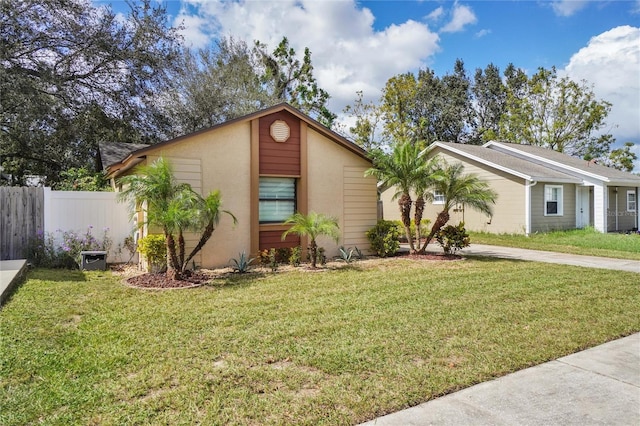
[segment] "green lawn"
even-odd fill
[[[109,272],[34,270],[0,312],[0,425],[47,424],[249,424],[353,424],[396,411],[479,382],[640,331],[640,291],[637,274],[504,260],[419,261],[389,259],[361,262],[341,270],[318,272],[297,271],[227,277],[207,286],[188,290],[148,291],[125,287]]]
[[[604,234],[589,228],[580,230],[558,231],[546,233],[537,233],[529,236],[508,234],[494,234],[470,232],[471,238],[471,243],[497,245],[558,252],[636,260],[640,260],[640,235],[612,234]]]

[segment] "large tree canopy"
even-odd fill
[[[130,12],[126,17],[118,16],[108,7],[94,7],[89,0],[6,0],[0,3],[0,36],[2,43],[0,54],[0,82],[2,93],[2,105],[0,109],[0,152],[4,176],[10,176],[10,184],[24,184],[29,174],[43,177],[46,183],[56,182],[61,172],[72,167],[95,167],[97,142],[103,140],[132,142],[153,140],[161,123],[151,96],[163,87],[167,70],[178,56],[180,43],[177,32],[167,24],[167,15],[162,7],[152,5],[150,0],[130,4]]]
[[[509,88],[508,93],[509,102],[507,108],[500,121],[500,137],[506,140],[544,147],[572,155],[584,155],[590,144],[594,143],[593,133],[604,126],[604,122],[612,105],[605,101],[598,101],[593,92],[586,82],[574,82],[567,77],[559,78],[555,68],[548,70],[541,67],[537,73],[527,80],[526,84],[516,88]]]
[[[485,69],[476,69],[473,80],[468,77],[462,60],[457,59],[453,71],[439,78],[431,68],[421,69],[416,73],[403,73],[390,78],[383,89],[378,105],[370,103],[363,109],[363,93],[358,92],[355,104],[344,109],[356,120],[356,125],[349,129],[357,143],[363,146],[391,145],[400,140],[418,144],[428,144],[435,141],[481,144],[491,140],[498,140],[540,146],[580,157],[601,158],[604,163],[627,167],[629,156],[624,149],[618,151],[610,158],[611,146],[615,141],[611,135],[596,135],[604,126],[612,104],[597,98],[586,81],[576,82],[566,77],[558,77],[555,67],[549,70],[541,68],[531,77],[511,63],[501,77],[499,68],[490,63]],[[379,120],[381,130],[379,140],[373,138]]]
[[[206,128],[278,103],[286,102],[319,120],[329,128],[336,116],[327,109],[328,93],[319,87],[314,77],[310,50],[306,48],[302,62],[297,58],[295,50],[289,47],[289,42],[285,37],[273,51],[269,52],[266,45],[258,42],[249,47],[246,42],[229,37],[221,39],[212,47],[193,52],[186,50],[180,59],[181,63],[172,77],[172,88],[159,95],[159,101],[168,120],[171,124],[171,136],[176,136]]]

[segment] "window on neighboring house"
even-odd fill
[[[259,223],[280,223],[284,221],[295,212],[296,206],[296,182],[295,178],[266,177],[260,177],[259,184]]]
[[[563,186],[559,185],[545,185],[545,212],[544,210],[545,216],[563,216]]]
[[[445,202],[445,197],[443,193],[438,191],[434,191],[433,196],[433,204],[444,204]]]
[[[637,199],[635,191],[631,190],[627,190],[627,211],[631,212],[635,212],[637,209]]]

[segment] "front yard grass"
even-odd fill
[[[637,274],[575,267],[491,259],[471,259],[456,261],[418,261],[398,258],[360,262],[340,270],[320,272],[299,271],[230,276],[203,287],[187,290],[149,291],[128,288],[109,272],[34,270],[0,312],[0,424],[223,424],[356,424],[492,378],[640,331],[640,291]]]
[[[471,238],[471,244],[483,244],[496,245],[529,249],[550,251],[575,254],[597,256],[635,260],[640,260],[640,235],[630,234],[600,233],[591,228],[577,230],[559,231],[544,233],[536,233],[529,236],[510,234],[497,234],[470,232]]]

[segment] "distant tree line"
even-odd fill
[[[490,64],[485,69],[477,68],[472,79],[468,74],[461,59],[457,59],[452,73],[439,78],[432,69],[422,69],[415,73],[405,73],[394,76],[387,81],[379,101],[366,103],[362,92],[358,92],[354,104],[346,107],[345,112],[354,118],[355,124],[349,130],[357,143],[367,149],[391,147],[399,141],[409,141],[422,147],[436,141],[478,144],[496,140],[540,146],[590,160],[597,160],[603,164],[631,172],[636,155],[630,150],[634,143],[626,142],[622,148],[611,150],[615,140],[610,134],[600,135],[611,107],[610,103],[597,99],[591,87],[584,81],[578,83],[566,77],[559,77],[555,68],[539,68],[532,77],[510,63],[502,74],[497,66]]]
[[[0,2],[0,96],[0,185],[25,185],[33,175],[43,183],[54,187],[82,189],[85,181],[98,185],[90,176],[99,173],[98,142],[154,143],[201,129],[285,101],[337,131],[336,115],[326,107],[330,94],[317,84],[308,47],[300,58],[286,37],[272,50],[258,40],[249,44],[231,37],[221,39],[210,48],[193,51],[185,46],[177,28],[170,25],[165,7],[154,1],[130,2],[127,16],[118,15],[109,6],[96,6],[88,0],[7,0]],[[406,140],[422,145],[438,140],[477,144],[493,139],[540,145],[586,158],[596,158],[620,168],[630,169],[634,158],[629,145],[611,152],[612,135],[594,136],[603,127],[611,104],[596,99],[588,84],[558,77],[555,69],[541,69],[531,78],[511,64],[502,74],[493,64],[477,70],[473,79],[469,78],[460,59],[451,73],[439,78],[430,68],[389,78],[378,103],[364,103],[362,92],[345,112],[355,117],[356,125],[347,130],[356,143],[368,149]]]

